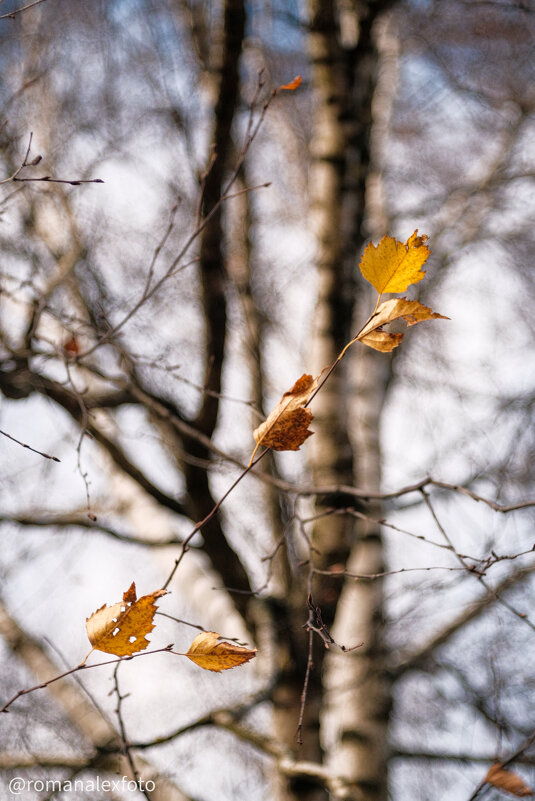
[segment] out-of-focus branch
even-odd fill
[[[421,761],[432,761],[455,762],[474,764],[480,764],[490,765],[496,761],[496,756],[490,754],[484,755],[472,754],[465,752],[452,753],[427,751],[419,749],[415,750],[407,750],[395,748],[390,751],[392,759],[400,758]],[[526,756],[521,759],[516,759],[520,764],[535,765],[535,757]]]
[[[33,1],[10,12],[2,15],[0,15],[0,20],[9,18],[13,19],[19,14],[33,7],[38,5],[46,0],[33,0]]]
[[[225,182],[229,158],[233,151],[231,130],[239,98],[240,79],[239,66],[245,30],[245,5],[243,0],[225,0],[223,16],[223,47],[217,98],[214,112],[213,151],[209,158],[207,170],[202,182],[201,218],[207,221],[200,236],[199,268],[201,281],[203,315],[205,330],[205,347],[204,386],[211,392],[204,394],[198,414],[192,424],[195,429],[211,439],[218,419],[223,366],[226,351],[227,333],[226,265],[221,201],[229,187]],[[234,597],[237,608],[243,613],[248,603],[248,594],[251,589],[248,576],[239,556],[227,542],[217,517],[211,517],[203,527],[205,549],[220,571],[225,585],[239,591]],[[194,462],[208,459],[211,452],[197,440],[185,437],[184,442],[186,449],[195,459],[183,465],[190,515],[195,520],[206,520],[214,506],[207,469]]]
[[[471,621],[477,618],[489,608],[500,600],[501,594],[516,586],[532,576],[535,571],[535,564],[516,571],[503,579],[493,588],[471,605],[464,608],[459,615],[421,647],[411,653],[403,654],[390,666],[390,673],[397,679],[408,671],[423,666],[428,658],[433,655],[436,649],[443,645],[455,634],[462,629]]]
[[[347,784],[342,778],[338,777],[326,766],[315,762],[295,759],[290,752],[278,740],[250,728],[239,721],[244,711],[236,711],[225,708],[213,711],[191,723],[184,726],[167,736],[152,742],[130,744],[132,748],[139,749],[153,748],[163,742],[168,742],[186,733],[210,726],[221,728],[233,734],[243,742],[255,748],[265,755],[273,759],[278,772],[288,777],[297,778],[301,777],[314,780],[322,786],[327,785],[335,799],[341,799],[350,798],[347,794]]]
[[[7,397],[22,398],[37,392],[50,398],[60,405],[78,424],[84,424],[86,432],[101,444],[118,467],[136,481],[143,489],[163,506],[181,515],[187,515],[187,511],[182,503],[165,493],[150,481],[145,475],[126,455],[122,448],[115,442],[104,434],[90,419],[87,413],[90,409],[104,408],[108,405],[136,402],[133,396],[126,392],[117,395],[116,393],[97,395],[87,394],[80,398],[60,384],[46,377],[33,373],[27,368],[22,367],[8,372],[0,373],[0,389]]]
[[[166,539],[154,539],[138,536],[132,537],[100,522],[96,522],[85,516],[81,516],[78,512],[71,515],[49,516],[42,516],[38,514],[14,515],[0,515],[0,524],[7,523],[29,528],[48,528],[63,529],[80,528],[107,535],[111,538],[129,545],[139,546],[140,545],[152,548],[161,548],[181,544],[181,540],[176,537],[170,537]]]

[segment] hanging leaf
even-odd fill
[[[201,668],[215,672],[219,672],[239,666],[247,662],[256,656],[256,649],[251,649],[225,642],[218,643],[219,635],[214,632],[202,632],[193,641],[188,651],[185,655]]]
[[[533,790],[527,786],[519,776],[504,768],[500,763],[495,763],[489,770],[485,778],[486,782],[517,797],[524,797],[533,795]]]
[[[146,649],[149,643],[145,636],[154,629],[153,619],[157,608],[154,602],[158,598],[166,594],[165,590],[160,589],[137,600],[135,582],[130,587],[123,595],[123,601],[110,606],[103,605],[86,620],[86,629],[88,637],[94,649],[120,656],[131,655],[139,651]]]
[[[289,391],[285,392],[278,404],[263,423],[252,433],[258,447],[263,446],[277,451],[292,450],[298,450],[305,440],[314,433],[307,429],[313,418],[311,411],[305,407],[318,385],[319,376],[315,379],[311,375],[303,374]]]
[[[450,319],[417,302],[405,298],[389,299],[382,303],[367,322],[356,338],[364,344],[379,351],[389,352],[399,345],[403,337],[403,333],[390,333],[382,331],[382,326],[400,319],[404,320],[409,327],[423,321],[433,319]]]
[[[279,91],[282,90],[293,91],[299,87],[302,83],[302,77],[298,74],[292,81],[287,84],[282,85],[279,87]]]
[[[385,236],[376,247],[370,242],[363,253],[359,267],[364,278],[372,284],[379,294],[404,292],[410,285],[418,282],[424,278],[425,274],[422,268],[430,253],[425,244],[428,239],[427,235],[417,236],[417,229],[406,243],[399,242],[392,237]]]

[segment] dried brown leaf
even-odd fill
[[[281,400],[267,418],[253,433],[257,446],[263,446],[277,451],[292,450],[298,450],[303,443],[313,433],[307,428],[314,417],[309,409],[305,407],[318,385],[319,375],[316,379],[309,375],[305,374],[296,381],[293,387],[282,396]]]
[[[404,298],[397,298],[384,301],[367,322],[356,338],[364,344],[377,350],[387,352],[392,350],[399,345],[403,337],[403,333],[386,333],[381,327],[396,320],[404,320],[408,327],[423,321],[433,319],[450,319],[413,300],[408,300]]]

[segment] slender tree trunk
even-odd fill
[[[370,166],[371,109],[379,61],[371,30],[376,16],[385,5],[371,2],[357,6],[310,0],[310,48],[313,65],[313,84],[316,98],[311,173],[312,222],[318,237],[319,296],[315,342],[315,371],[333,362],[343,346],[363,322],[374,302],[365,286],[357,278],[357,264],[364,242],[366,182]],[[322,615],[337,642],[349,647],[363,641],[365,645],[350,654],[330,650],[324,658],[324,695],[321,706],[322,744],[329,769],[348,783],[347,797],[367,801],[386,800],[386,739],[390,702],[381,642],[382,590],[380,581],[358,582],[338,578],[327,581],[319,575],[315,584],[315,602],[321,607]],[[356,346],[345,358],[314,404],[316,437],[312,449],[315,483],[350,484],[376,491],[380,488],[381,454],[379,436],[380,417],[389,374],[389,357]],[[356,521],[349,515],[331,515],[317,522],[313,544],[320,550],[315,565],[324,570],[345,564],[350,572],[375,574],[383,571],[383,551],[379,526]],[[351,505],[343,496],[333,504],[341,508]],[[368,507],[365,511],[377,519],[379,510]]]
[[[310,178],[310,224],[317,237],[318,298],[314,319],[312,353],[314,374],[333,362],[373,303],[365,287],[356,280],[358,258],[363,245],[366,183],[370,162],[369,133],[378,59],[371,30],[375,15],[387,4],[369,3],[359,5],[360,13],[348,3],[341,10],[335,0],[309,0],[309,49],[311,58],[314,107]],[[364,646],[351,654],[327,652],[318,638],[314,638],[313,657],[303,724],[304,745],[298,758],[326,762],[334,774],[345,778],[347,798],[380,801],[386,798],[386,728],[389,706],[389,691],[385,682],[381,640],[382,595],[380,582],[344,586],[340,576],[330,578],[316,573],[312,583],[312,601],[320,608],[324,623],[334,631],[338,642],[349,646],[364,640]],[[353,484],[378,489],[380,484],[379,420],[388,376],[388,361],[372,351],[344,359],[313,402],[315,434],[309,448],[315,484]],[[382,571],[383,553],[379,527],[362,525],[348,514],[331,514],[318,519],[314,529],[312,559],[315,567],[322,571],[343,566],[371,573]],[[306,666],[298,656],[308,652],[304,633],[299,644],[299,625],[306,621],[302,576],[294,581],[278,621],[280,630],[294,634],[279,637],[279,657],[284,669],[275,694],[277,736],[291,748]],[[286,780],[279,789],[284,801],[326,799],[329,793],[318,783]],[[327,499],[329,507],[345,508],[353,503],[341,494]]]

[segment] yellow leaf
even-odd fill
[[[193,641],[186,655],[192,661],[204,669],[216,672],[236,667],[245,663],[256,656],[256,649],[251,649],[225,642],[218,643],[219,635],[214,632],[202,632]]]
[[[314,416],[309,409],[305,407],[318,385],[319,375],[317,378],[304,374],[282,397],[279,403],[266,419],[253,433],[257,446],[264,446],[277,451],[292,450],[298,450],[305,440],[314,433],[307,429]]]
[[[389,352],[399,345],[403,337],[403,333],[387,333],[382,330],[382,326],[400,319],[404,320],[409,327],[425,320],[436,319],[450,319],[417,302],[403,298],[389,299],[382,303],[360,331],[356,338],[364,344],[377,350]]]
[[[427,235],[417,236],[417,229],[405,244],[385,235],[377,246],[369,243],[362,256],[359,267],[364,278],[372,284],[379,294],[404,292],[410,285],[416,283],[424,278],[425,274],[422,268],[428,257],[430,252],[425,244],[428,239]]]
[[[158,590],[137,600],[135,582],[130,587],[123,595],[123,601],[110,606],[103,605],[86,620],[86,629],[88,637],[94,649],[120,656],[131,655],[136,652],[146,649],[149,643],[145,636],[154,629],[153,619],[156,611],[155,599],[166,594],[165,590]]]
[[[486,782],[517,797],[533,796],[533,790],[526,785],[520,777],[502,767],[501,763],[495,763],[489,770],[485,778]]]

